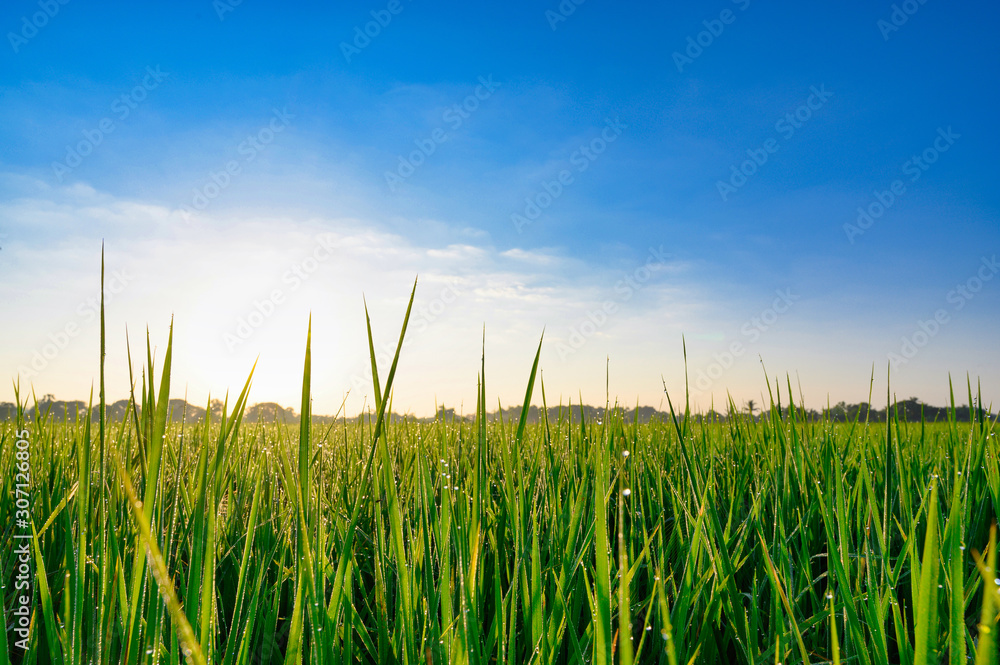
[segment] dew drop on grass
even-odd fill
[[[627,497],[630,496],[631,492],[632,491],[628,488],[627,488],[622,491],[623,496]]]

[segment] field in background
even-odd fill
[[[279,663],[715,663],[996,663],[999,584],[994,521],[1000,509],[1000,461],[995,422],[980,413],[968,423],[850,422],[806,421],[797,408],[774,399],[764,419],[735,417],[724,423],[697,423],[680,404],[668,419],[639,424],[610,409],[600,421],[563,416],[528,425],[526,409],[516,420],[486,422],[486,377],[480,376],[478,418],[418,423],[386,417],[399,350],[383,382],[374,363],[376,409],[365,421],[312,426],[310,419],[310,352],[307,340],[299,426],[242,422],[250,381],[220,419],[176,424],[168,416],[172,339],[158,372],[147,352],[131,418],[112,423],[99,418],[65,422],[19,416],[2,426],[3,501],[0,511],[4,625],[18,626],[17,548],[28,543],[32,569],[28,650],[19,648],[14,630],[0,638],[0,663]],[[526,368],[526,404],[543,402],[536,357]],[[16,518],[19,483],[30,500],[29,540]]]

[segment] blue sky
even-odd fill
[[[412,278],[419,273],[420,330],[407,349],[396,403],[419,414],[432,411],[436,402],[474,405],[476,362],[485,323],[489,384],[503,403],[517,403],[541,329],[547,395],[602,401],[608,363],[613,393],[627,403],[662,404],[662,385],[683,390],[682,334],[699,405],[761,398],[761,358],[770,376],[798,375],[808,406],[866,399],[873,364],[885,393],[885,366],[893,356],[893,392],[943,404],[948,375],[982,377],[986,395],[996,395],[998,286],[994,257],[999,249],[996,107],[1000,49],[992,33],[1000,11],[993,3],[817,3],[703,2],[677,7],[592,0],[471,7],[464,3],[379,2],[333,7],[318,3],[182,2],[161,5],[14,0],[0,9],[0,284],[0,312],[16,324],[0,332],[0,370],[64,399],[85,397],[96,370],[96,329],[85,304],[94,293],[101,239],[123,286],[109,307],[111,395],[126,395],[125,324],[136,347],[146,324],[160,348],[172,313],[177,324],[176,387],[198,401],[240,384],[259,353],[255,399],[295,403],[307,313],[315,315],[317,358],[327,379],[316,387],[317,412],[334,412],[349,389],[353,411],[364,404],[362,292],[368,300],[381,341],[393,340]],[[859,226],[859,206],[872,214]]]

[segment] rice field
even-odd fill
[[[58,422],[23,409],[0,429],[3,631],[0,635],[0,663],[217,663],[405,663],[864,663],[998,663],[996,634],[1000,599],[995,522],[1000,506],[1000,460],[995,423],[980,410],[970,422],[836,422],[805,420],[789,386],[768,385],[772,400],[766,417],[736,416],[724,422],[701,422],[675,398],[671,418],[642,425],[609,404],[603,419],[583,420],[568,409],[537,423],[487,419],[488,377],[479,375],[477,418],[422,423],[388,416],[399,351],[389,368],[373,366],[375,407],[366,419],[320,427],[310,423],[311,335],[306,334],[300,424],[243,422],[251,379],[218,419],[176,422],[169,415],[172,335],[161,362],[150,351],[139,361],[130,417],[116,422],[100,417]],[[525,404],[546,404],[536,357],[524,359]],[[18,586],[23,559],[30,559],[30,592]],[[21,496],[27,497],[30,526],[18,526]],[[105,405],[102,344],[98,412]]]

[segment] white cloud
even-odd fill
[[[538,265],[551,266],[557,265],[565,261],[565,259],[553,253],[539,250],[526,250],[519,248],[512,248],[501,253],[502,256],[513,261]]]

